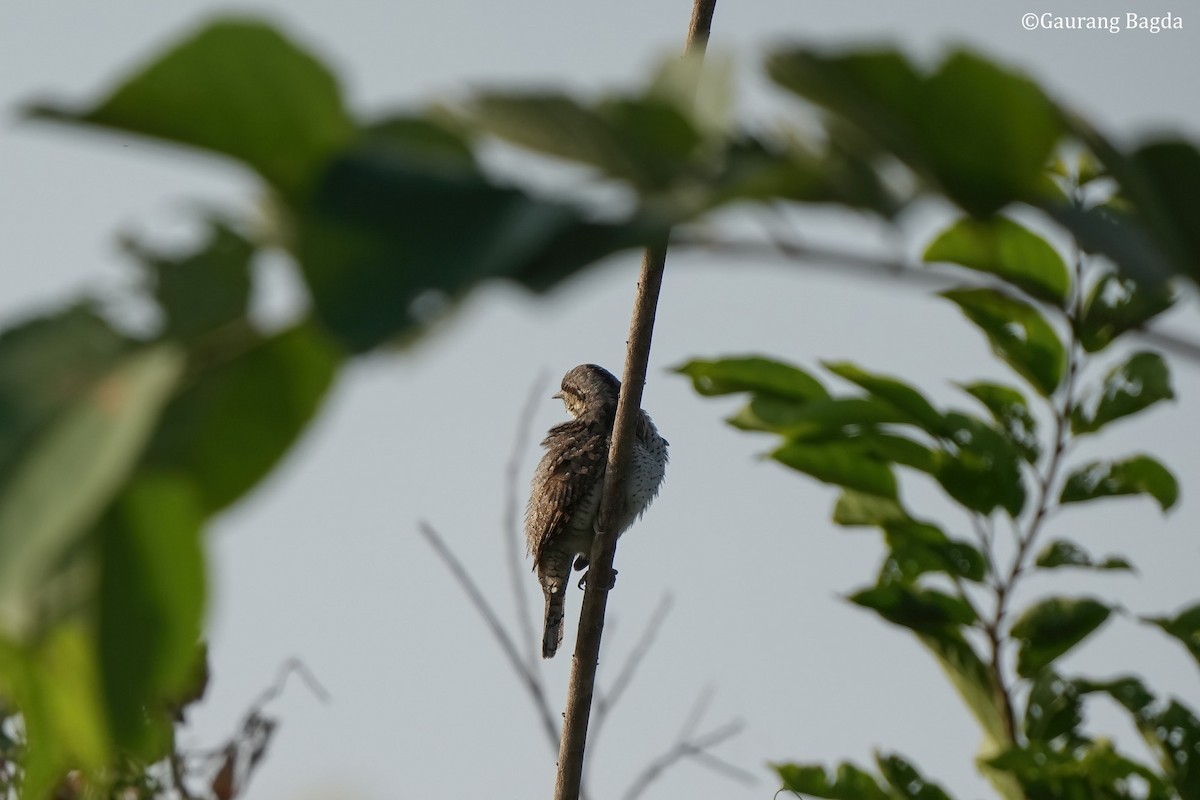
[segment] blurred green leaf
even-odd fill
[[[1109,372],[1098,395],[1082,401],[1071,410],[1071,431],[1078,434],[1095,432],[1114,420],[1135,414],[1160,401],[1174,398],[1168,368],[1164,359],[1155,352],[1138,352]]]
[[[1035,83],[964,50],[953,53],[930,75],[921,75],[905,57],[893,51],[864,51],[826,55],[808,47],[779,50],[767,60],[768,73],[777,83],[816,104],[853,126],[871,145],[895,154],[920,174],[941,186],[951,199],[973,215],[984,217],[1015,200],[1028,199],[1037,194],[1043,169],[1064,129],[1060,114]]]
[[[944,449],[940,456],[934,476],[953,499],[968,509],[987,515],[1000,507],[1015,518],[1025,506],[1026,494],[1017,451],[1002,434],[981,420],[967,415],[953,412],[945,415],[946,426],[951,433],[949,438],[955,447]]]
[[[1122,187],[1165,251],[1172,257],[1177,271],[1188,276],[1194,282],[1200,282],[1200,201],[1194,187],[1200,184],[1200,152],[1193,143],[1182,140],[1163,140],[1142,145],[1131,157],[1132,167],[1139,173],[1134,187],[1122,180]]]
[[[285,192],[303,189],[323,161],[349,142],[356,130],[344,107],[336,80],[323,64],[265,23],[249,20],[227,19],[215,22],[176,44],[122,83],[106,99],[86,111],[42,104],[33,109],[33,115],[65,122],[91,124],[188,145],[239,159]]]
[[[792,400],[807,401],[829,398],[829,394],[817,379],[799,367],[766,358],[755,356],[725,358],[716,360],[693,360],[673,368],[674,372],[690,377],[697,392],[705,396],[721,395],[748,391]]]
[[[545,290],[608,254],[662,240],[666,224],[638,217],[615,223],[592,222],[571,207],[535,199],[518,190],[493,186],[471,169],[448,170],[444,162],[430,163],[397,158],[393,148],[381,144],[378,137],[370,137],[335,160],[323,174],[311,201],[297,208],[296,250],[319,317],[351,352],[363,352],[415,329],[428,319],[428,308],[450,304],[483,280],[508,277],[534,290]]]
[[[1182,643],[1200,665],[1200,602],[1190,607],[1185,609],[1174,617],[1146,617],[1144,621],[1154,624]]]
[[[975,582],[982,581],[985,575],[986,563],[981,553],[973,546],[968,543],[951,539],[939,528],[928,523],[911,520],[889,521],[882,525],[890,550],[887,568],[892,568],[902,580],[909,582],[928,572],[941,572]]]
[[[944,429],[942,414],[936,410],[918,390],[896,378],[870,373],[849,362],[826,362],[822,365],[831,372],[865,389],[873,396],[891,405],[904,414],[908,420],[934,435],[939,435]]]
[[[838,498],[833,515],[833,522],[843,526],[881,526],[891,522],[900,522],[908,520],[908,514],[897,500],[878,496],[849,489],[845,489]]]
[[[963,218],[942,233],[929,245],[924,254],[925,262],[950,262],[975,270],[996,275],[1033,296],[1064,307],[1071,287],[1067,269],[1059,253],[1041,237],[1007,217],[996,216],[985,220]]]
[[[1128,331],[1139,327],[1174,305],[1175,294],[1168,284],[1142,284],[1131,278],[1122,278],[1116,275],[1109,274],[1102,277],[1092,289],[1084,305],[1083,312],[1076,326],[1077,334],[1082,345],[1087,352],[1097,352],[1108,346],[1114,339]]]
[[[196,665],[205,598],[204,556],[200,536],[205,512],[191,483],[176,477],[142,475],[127,488],[100,525],[99,643],[108,720],[117,745],[124,751],[136,753],[151,762],[163,757],[172,722],[168,707],[187,687]]]
[[[897,754],[893,753],[888,755],[876,754],[876,762],[882,775],[891,786],[895,795],[906,800],[950,800],[950,796],[938,785],[927,780],[906,760]]]
[[[872,454],[860,443],[852,441],[836,441],[824,443],[812,443],[791,441],[771,453],[771,457],[783,464],[824,482],[853,489],[887,498],[895,499],[897,495],[895,478],[889,465]]]
[[[118,490],[133,467],[181,373],[182,355],[172,346],[160,345],[127,354],[99,379],[81,385],[61,384],[66,407],[42,428],[35,439],[27,442],[19,460],[5,471],[0,489],[0,628],[11,635],[27,634],[37,615],[36,598],[64,553],[84,536]]]
[[[154,295],[165,316],[164,336],[188,341],[245,317],[248,309],[251,289],[250,263],[256,250],[254,245],[224,224],[214,220],[210,225],[209,239],[193,251],[182,255],[171,255],[155,253],[134,242],[128,242],[125,247],[142,262],[147,272]]]
[[[891,800],[889,794],[884,791],[874,777],[860,768],[850,763],[841,763],[832,776],[822,765],[782,764],[771,765],[782,781],[784,790],[832,800]]]
[[[1058,540],[1048,544],[1039,554],[1036,559],[1036,566],[1048,569],[1064,567],[1070,567],[1089,568],[1101,570],[1122,570],[1133,571],[1133,566],[1123,558],[1110,556],[1102,561],[1093,560],[1089,554],[1081,547],[1073,542],[1065,540]]]
[[[1032,682],[1024,716],[1024,728],[1029,741],[1048,744],[1060,739],[1073,740],[1080,738],[1079,727],[1083,723],[1082,702],[1078,687],[1071,681],[1064,679],[1050,669],[1043,669]]]
[[[961,289],[942,292],[941,295],[958,305],[965,315],[985,333],[995,353],[1028,381],[1043,397],[1052,394],[1062,378],[1065,361],[1064,347],[1053,329],[1033,306],[992,289]]]
[[[1012,444],[1027,462],[1035,464],[1040,454],[1040,440],[1037,434],[1037,423],[1030,411],[1025,397],[1017,390],[1005,385],[986,382],[978,382],[960,386],[988,409],[999,428],[1000,433]]]
[[[988,667],[958,628],[943,627],[918,631],[918,638],[933,654],[985,734],[986,742],[995,745],[1011,743],[1004,720],[1003,707]]]
[[[1157,501],[1164,512],[1171,508],[1178,499],[1178,484],[1171,472],[1158,461],[1148,456],[1138,455],[1120,462],[1092,462],[1079,467],[1068,475],[1061,492],[1060,502],[1064,504],[1088,501],[1096,498],[1137,494],[1148,494]]]
[[[19,647],[7,642],[0,643],[0,680],[6,699],[19,706],[26,745],[20,797],[48,798],[69,769],[81,769],[89,774],[106,766],[114,753],[102,699],[99,671],[89,630],[81,623],[69,622],[51,627],[43,638],[25,647]]]
[[[340,354],[314,326],[302,324],[266,339],[253,335],[238,345],[234,352],[198,374],[169,404],[142,463],[143,469],[183,474],[193,481],[207,515],[231,505],[264,478],[300,436],[319,407],[339,365]]]
[[[1021,643],[1016,667],[1021,677],[1033,677],[1079,643],[1103,624],[1112,612],[1107,605],[1091,599],[1050,598],[1039,602],[1027,609],[1013,625],[1011,635]]]
[[[1058,800],[1062,798],[1077,798],[1089,800],[1171,800],[1172,796],[1160,776],[1145,766],[1118,753],[1107,739],[1081,743],[1069,749],[1055,749],[1035,742],[1026,747],[1014,748],[988,761],[990,766],[1008,771],[1016,777],[1029,800]]]
[[[972,624],[977,619],[969,605],[960,598],[948,595],[938,591],[901,583],[887,583],[854,593],[847,598],[852,602],[875,611],[890,622],[922,632]]]

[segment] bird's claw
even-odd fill
[[[611,571],[611,579],[606,586],[599,587],[605,590],[610,590],[615,587],[616,578],[619,571],[614,568]],[[582,590],[586,587],[588,575],[590,574],[590,569],[589,572],[585,572],[578,581],[578,588]]]

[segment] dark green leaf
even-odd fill
[[[1165,617],[1155,617],[1145,618],[1145,621],[1155,624],[1182,643],[1200,665],[1200,602],[1182,611],[1173,618]]]
[[[953,447],[947,447],[940,455],[934,476],[951,497],[966,508],[987,515],[997,508],[1002,508],[1014,517],[1020,513],[1026,501],[1026,494],[1021,473],[1018,453],[1003,435],[979,419],[959,413],[948,413],[945,418]]]
[[[252,337],[236,357],[215,365],[199,374],[168,406],[142,465],[145,469],[186,474],[195,484],[207,514],[228,506],[257,484],[279,461],[303,431],[318,408],[334,376],[340,356],[325,337],[310,325],[301,325],[264,340]]]
[[[1057,749],[1036,742],[1022,748],[1014,748],[986,761],[990,766],[1007,771],[1016,777],[1022,789],[1022,794],[1030,800],[1061,800],[1065,798],[1091,800],[1171,800],[1172,794],[1160,776],[1151,769],[1116,752],[1110,740],[1084,741],[1069,749]]]
[[[858,434],[879,424],[904,422],[907,416],[890,405],[871,397],[845,397],[799,401],[758,394],[742,409],[728,420],[733,426],[747,430],[773,431],[792,438],[817,441],[844,438]]]
[[[1119,462],[1094,462],[1081,466],[1068,475],[1060,496],[1060,502],[1064,504],[1085,501],[1103,497],[1139,494],[1148,494],[1156,500],[1164,512],[1171,508],[1178,499],[1178,484],[1171,472],[1158,461],[1148,456],[1139,455]]]
[[[1187,275],[1194,282],[1200,282],[1200,201],[1194,189],[1200,183],[1200,152],[1193,143],[1181,140],[1165,140],[1144,145],[1131,156],[1132,168],[1139,173],[1136,188],[1129,192],[1129,199],[1133,202],[1164,251],[1171,256],[1178,272]],[[1129,181],[1122,181],[1122,190],[1130,190]]]
[[[1080,546],[1072,542],[1064,540],[1058,540],[1047,545],[1036,558],[1037,566],[1048,569],[1064,567],[1074,567],[1104,570],[1127,570],[1132,571],[1132,565],[1123,558],[1110,556],[1102,561],[1096,561]]]
[[[120,487],[139,457],[163,406],[179,379],[183,357],[173,346],[161,345],[126,354],[99,379],[77,385],[70,381],[58,385],[63,407],[22,449],[19,458],[5,470],[0,488],[0,630],[10,634],[27,633],[38,617],[37,601],[49,576],[72,545],[81,540]]]
[[[1082,315],[1077,325],[1077,333],[1084,349],[1089,352],[1099,352],[1123,333],[1139,327],[1171,307],[1175,301],[1175,294],[1168,284],[1142,284],[1131,278],[1122,278],[1116,275],[1109,274],[1102,277],[1092,289],[1085,303]]]
[[[174,46],[121,84],[107,99],[85,112],[45,106],[33,110],[36,115],[64,121],[93,124],[208,150],[241,160],[275,185],[289,191],[305,186],[320,164],[351,140],[355,128],[344,108],[335,79],[319,61],[264,23],[244,20],[219,20]]]
[[[889,583],[872,587],[849,596],[849,600],[859,605],[874,610],[890,622],[921,632],[941,630],[945,628],[972,624],[976,618],[969,605],[960,598],[952,596],[930,589],[925,589],[902,583]]]
[[[819,765],[779,764],[772,765],[783,783],[783,789],[805,795],[833,800],[891,800],[889,796],[880,786],[875,778],[860,768],[850,763],[843,763],[838,766],[836,774],[830,776],[825,767]]]
[[[888,755],[876,754],[876,761],[882,775],[898,796],[907,800],[950,800],[949,796],[940,786],[927,780],[906,760],[897,754],[893,753]]]
[[[1073,682],[1063,679],[1052,670],[1046,669],[1041,671],[1032,683],[1024,717],[1024,729],[1030,741],[1049,744],[1061,738],[1075,739],[1081,736],[1078,730],[1083,721],[1082,706],[1079,689]]]
[[[980,401],[991,413],[1001,432],[1018,451],[1024,459],[1030,463],[1035,463],[1040,453],[1040,441],[1037,435],[1037,423],[1030,411],[1025,397],[1017,390],[1004,385],[985,382],[978,382],[961,387],[967,392]]]
[[[798,367],[758,356],[747,356],[707,361],[703,360],[694,360],[673,368],[675,372],[692,378],[696,391],[705,396],[720,395],[748,391],[803,402],[829,398],[829,394],[815,377]]]
[[[1145,737],[1156,744],[1160,759],[1160,764],[1182,798],[1200,797],[1200,721],[1194,712],[1176,700],[1172,700],[1143,732]]]
[[[213,221],[208,240],[195,251],[180,255],[156,254],[131,241],[126,246],[145,266],[156,299],[165,316],[164,335],[186,341],[208,333],[222,326],[243,318],[247,313],[251,288],[250,263],[256,251],[253,244],[223,224]]]
[[[1077,678],[1073,683],[1078,691],[1085,694],[1100,692],[1106,693],[1127,710],[1140,724],[1151,717],[1156,698],[1144,685],[1139,678],[1125,677],[1103,682],[1095,682]]]
[[[1130,357],[1126,362],[1114,368],[1108,373],[1098,396],[1082,401],[1071,410],[1071,430],[1080,434],[1095,432],[1114,420],[1135,414],[1160,401],[1174,398],[1168,368],[1164,359],[1155,352],[1139,352]]]
[[[204,559],[200,537],[204,511],[191,485],[185,479],[144,476],[131,484],[101,524],[101,550],[99,636],[107,714],[116,743],[124,750],[139,753],[149,761],[158,760],[171,725],[168,704],[179,697],[194,669],[201,632],[205,590]]]
[[[869,145],[893,153],[920,174],[939,184],[954,201],[974,215],[984,217],[1013,201],[1037,195],[1042,172],[1064,128],[1058,111],[1032,81],[1000,68],[969,52],[952,53],[932,75],[921,75],[902,55],[889,51],[824,54],[803,47],[777,52],[768,60],[768,72],[777,83],[819,105],[853,127]]]
[[[935,656],[957,691],[980,725],[989,743],[996,744],[1010,743],[1011,739],[1006,731],[1003,708],[988,667],[958,628],[943,627],[939,629],[922,630],[917,633],[919,639]]]
[[[1067,299],[1070,285],[1067,269],[1059,253],[1041,237],[1012,220],[1001,215],[984,220],[963,218],[941,234],[927,249],[924,255],[925,262],[951,262],[971,269],[996,275],[1035,297],[1063,307]]]
[[[1058,385],[1062,377],[1065,361],[1064,347],[1053,329],[1033,306],[992,289],[966,289],[941,292],[942,296],[957,304],[966,316],[986,334],[996,354],[1027,380],[1042,395],[1049,396]]]
[[[986,569],[986,563],[981,553],[970,544],[950,539],[938,528],[930,524],[906,519],[883,523],[883,527],[890,550],[885,569],[901,580],[910,582],[922,574],[929,572],[941,572],[975,582],[983,580]]]
[[[895,378],[870,373],[849,362],[827,363],[822,365],[835,374],[865,389],[873,396],[888,403],[904,414],[908,420],[934,435],[938,435],[944,427],[941,415],[918,390]]]
[[[1108,606],[1091,599],[1051,598],[1040,602],[1027,609],[1012,627],[1011,635],[1020,641],[1017,669],[1022,677],[1033,677],[1092,633],[1106,621],[1112,611]]]
[[[771,457],[783,464],[825,482],[895,500],[897,494],[895,478],[889,465],[873,455],[859,443],[849,440],[823,443],[789,442],[773,452]]]

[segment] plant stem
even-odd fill
[[[556,800],[576,800],[580,795],[588,725],[593,698],[608,592],[614,577],[612,569],[616,540],[611,524],[621,497],[629,466],[635,426],[645,380],[657,304],[666,259],[667,245],[665,238],[659,245],[648,247],[644,255],[631,323],[621,389],[606,471],[597,532],[593,543],[569,685],[558,763],[554,796]],[[709,37],[716,0],[695,0],[686,43],[686,52],[703,54]]]

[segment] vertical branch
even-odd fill
[[[666,258],[667,245],[665,240],[648,248],[644,254],[631,323],[621,389],[611,443],[599,516],[599,527],[593,543],[568,691],[554,796],[558,800],[575,800],[579,797],[588,725],[593,697],[608,591],[613,581],[612,567],[616,542],[611,526],[628,472],[636,417],[640,409],[657,305]],[[704,53],[709,37],[716,0],[695,0],[686,43],[686,52]]]

